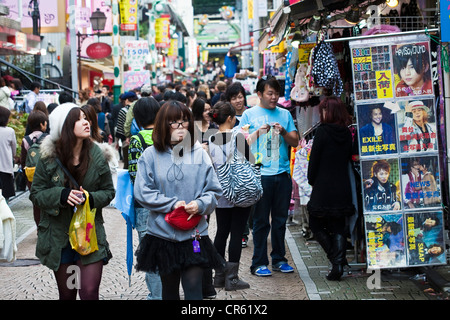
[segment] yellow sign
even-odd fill
[[[155,22],[155,46],[158,48],[168,48],[170,45],[170,16],[168,15],[161,15],[161,17],[156,19]]]
[[[376,71],[376,77],[377,97],[378,99],[389,98],[393,98],[393,89],[391,79],[392,75],[390,70],[384,70],[382,71]]]
[[[121,0],[120,3],[121,28],[121,30],[126,31],[136,31],[137,29],[137,19],[138,1],[136,0]]]
[[[299,61],[300,63],[304,63],[308,62],[311,51],[315,46],[317,44],[313,43],[309,43],[307,44],[303,44],[299,45],[298,49]]]
[[[178,39],[173,39],[175,38],[171,39],[170,40],[170,45],[168,51],[168,56],[171,57],[177,57],[178,55]]]
[[[253,0],[247,0],[248,15],[248,19],[251,20],[253,19],[253,2],[254,4]]]

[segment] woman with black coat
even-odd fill
[[[327,275],[327,280],[339,280],[343,273],[343,266],[347,264],[345,256],[346,252],[346,217],[352,215],[355,210],[352,200],[352,194],[348,166],[351,157],[352,143],[352,137],[349,129],[350,117],[345,106],[339,98],[331,96],[324,99],[319,105],[319,110],[321,123],[315,134],[308,167],[308,181],[312,188],[310,200],[307,206],[310,217],[310,227],[316,239],[327,254],[328,258],[332,264],[332,271]]]

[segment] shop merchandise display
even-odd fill
[[[359,142],[359,153],[361,161],[361,171],[364,219],[368,266],[386,268],[442,264],[446,264],[444,238],[439,151],[437,140],[437,120],[434,91],[431,81],[431,63],[429,38],[425,35],[414,35],[350,41],[349,45],[351,49]]]

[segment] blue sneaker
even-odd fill
[[[289,273],[294,272],[294,268],[290,266],[287,262],[280,262],[275,265],[272,266],[272,270],[274,271],[278,271],[284,273]]]
[[[261,267],[257,267],[252,273],[253,274],[262,277],[271,276],[272,274],[272,272],[266,267],[268,266],[259,266]]]

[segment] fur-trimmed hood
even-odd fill
[[[40,155],[42,159],[48,159],[55,158],[56,154],[56,147],[55,142],[50,135],[45,137],[40,146]],[[111,167],[118,168],[118,159],[115,152],[114,148],[108,144],[103,143],[93,142],[98,146],[102,152],[105,158]]]

